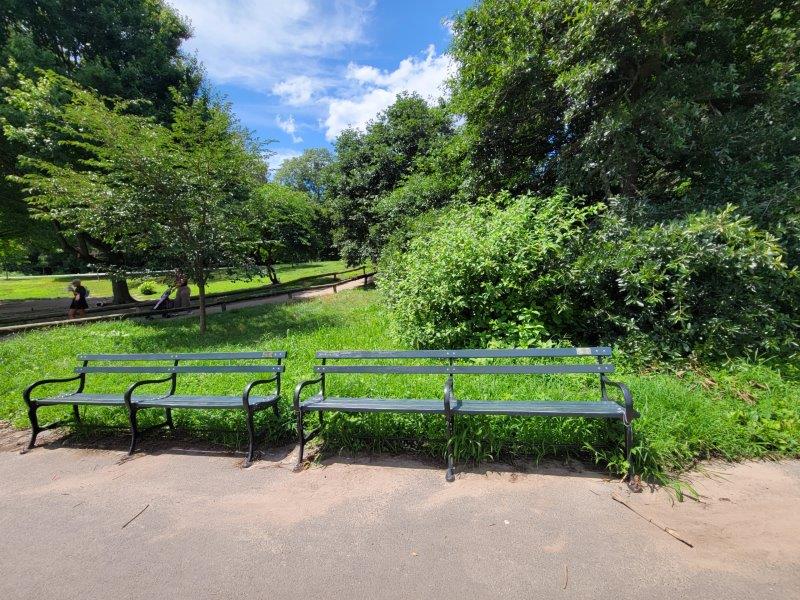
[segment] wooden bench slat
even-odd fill
[[[169,360],[230,360],[286,359],[287,351],[266,351],[264,352],[218,352],[196,353],[156,353],[134,354],[80,354],[77,358],[81,361],[146,361]]]
[[[361,398],[339,397],[322,397],[317,395],[300,404],[303,411],[323,411],[328,410],[344,412],[405,412],[435,414],[445,414],[443,398],[437,400],[431,399]]]
[[[612,356],[612,349],[608,347],[581,347],[579,348],[542,348],[520,349],[468,349],[446,350],[400,350],[378,351],[318,351],[315,356],[319,359],[410,359],[416,358],[421,359],[427,358],[436,359],[463,358],[513,358],[536,357]]]
[[[518,416],[572,416],[610,418],[622,418],[626,411],[622,406],[612,401],[587,401],[583,402],[567,401],[489,401],[457,400],[452,407],[453,412],[457,414],[488,414]]]
[[[284,365],[226,365],[160,366],[155,365],[151,366],[92,366],[75,368],[74,373],[143,373],[160,374],[181,373],[282,373],[285,369]]]
[[[154,407],[171,408],[220,409],[236,408],[242,409],[243,405],[241,396],[212,396],[190,395],[173,395],[165,397],[142,400],[136,400],[135,404],[140,408],[150,408]],[[274,403],[279,398],[275,394],[268,396],[250,396],[249,401],[250,406]]]
[[[560,374],[613,373],[615,367],[611,364],[555,364],[551,365],[438,365],[430,366],[414,365],[410,366],[402,365],[320,365],[314,366],[314,371],[318,373],[361,373],[384,374]]]
[[[36,399],[36,403],[40,405],[70,405],[75,404],[82,405],[117,406],[124,405],[123,393],[113,394],[79,393],[81,394],[66,394],[62,395]],[[155,395],[148,395],[146,396],[136,396],[135,399],[141,398],[156,399],[161,396]]]

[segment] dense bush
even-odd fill
[[[138,291],[143,295],[152,295],[156,293],[157,283],[152,280],[145,280],[138,286]]]
[[[584,253],[568,274],[571,305],[577,309],[572,319],[594,339],[624,339],[625,345],[642,357],[657,356],[678,357],[692,354],[708,358],[760,353],[774,354],[793,350],[796,346],[800,290],[797,271],[786,266],[784,250],[773,236],[754,226],[749,218],[739,216],[731,206],[715,213],[701,212],[682,219],[645,228],[629,228],[624,221],[607,216]]]
[[[418,234],[405,244],[398,242],[388,250],[381,265],[382,285],[405,341],[415,346],[434,347],[463,347],[473,345],[509,344],[518,346],[535,345],[551,335],[543,321],[555,313],[558,300],[550,295],[562,285],[563,273],[573,261],[572,252],[588,234],[587,220],[597,209],[579,209],[564,194],[545,199],[526,196],[513,200],[503,194],[478,206],[452,208],[417,223]]]
[[[640,360],[697,356],[709,358],[758,353],[786,353],[795,350],[800,291],[797,272],[786,265],[783,250],[776,240],[729,207],[714,214],[706,212],[652,227],[633,227],[600,205],[585,209],[562,193],[546,199],[524,196],[512,200],[503,194],[477,206],[454,208],[420,222],[410,240],[396,242],[384,259],[382,285],[405,342],[422,347],[506,345],[523,346],[552,341],[580,344],[611,343],[629,347]]]

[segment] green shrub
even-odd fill
[[[795,351],[800,289],[796,270],[787,267],[784,250],[777,240],[728,207],[716,213],[701,212],[672,222],[648,227],[629,227],[626,221],[600,205],[583,209],[562,193],[546,199],[523,196],[512,200],[504,194],[480,205],[451,209],[419,221],[409,240],[396,241],[382,263],[382,286],[397,321],[400,338],[417,347],[455,347],[501,345],[527,346],[552,341],[580,344],[610,343],[627,348],[638,361],[696,356],[712,360],[736,355],[787,354]]]
[[[558,298],[551,297],[551,292],[559,287],[566,267],[573,261],[571,253],[588,235],[588,219],[599,212],[599,208],[578,208],[564,193],[545,199],[527,196],[512,199],[502,194],[482,205],[453,208],[418,223],[418,234],[405,244],[397,243],[390,247],[381,266],[383,289],[397,321],[401,337],[413,346],[444,347],[488,346],[502,344],[521,346],[538,345],[552,334],[545,325],[548,316],[557,310]]]
[[[150,280],[145,280],[138,286],[138,291],[143,295],[153,295],[157,293],[157,282]]]
[[[580,323],[594,339],[622,339],[632,354],[642,357],[673,357],[692,355],[713,359],[734,355],[767,353],[774,354],[791,352],[795,349],[800,288],[796,270],[787,267],[784,250],[772,235],[754,226],[749,218],[737,215],[733,206],[714,213],[703,212],[678,220],[645,228],[628,228],[624,221],[606,214],[602,227],[592,238],[591,244],[567,274],[573,321]]]

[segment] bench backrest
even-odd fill
[[[580,348],[486,349],[383,351],[318,351],[316,357],[322,360],[322,364],[314,366],[314,371],[321,374],[332,373],[411,374],[598,374],[607,374],[615,372],[613,364],[603,362],[604,358],[611,356],[611,347],[584,347]],[[513,364],[469,365],[455,364],[457,360],[474,359],[560,358],[584,357],[595,357],[597,363],[562,363],[527,365]],[[340,361],[396,360],[394,359],[427,359],[447,361],[447,364],[429,365],[404,365],[382,364],[327,364],[327,360]]]
[[[281,361],[286,358],[286,351],[270,351],[266,352],[224,352],[125,354],[86,354],[78,355],[78,360],[83,362],[83,366],[76,368],[75,372],[80,374],[93,373],[164,373],[168,374],[191,373],[284,373],[285,367]],[[180,365],[181,362],[206,361],[221,361],[238,362],[236,361],[275,361],[275,364]],[[172,365],[155,364],[145,365],[96,365],[88,366],[90,362],[132,363],[155,362],[172,361]]]

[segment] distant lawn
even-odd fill
[[[68,276],[53,276],[12,279],[0,278],[0,300],[20,300],[65,298],[69,296],[67,288],[74,277]],[[323,273],[341,271],[347,268],[343,261],[321,261],[296,265],[287,264],[275,266],[281,283],[288,283],[294,280]],[[212,280],[207,287],[207,292],[211,293],[252,288],[271,284],[267,277],[260,277],[249,280],[240,280],[220,279]],[[82,281],[89,290],[92,298],[108,297],[112,295],[111,282],[106,278],[97,278],[87,277]],[[156,299],[172,281],[171,276],[168,280],[163,276],[154,276],[148,278],[159,282],[158,291],[155,295],[146,296],[139,293],[137,289],[143,278],[131,278],[128,283],[132,294],[137,300]],[[190,282],[191,293],[195,296],[198,292],[197,287]]]
[[[259,415],[260,423],[269,427],[272,441],[294,439],[291,392],[298,381],[313,377],[314,351],[321,349],[383,349],[400,347],[388,331],[391,321],[376,291],[355,290],[306,302],[268,306],[210,315],[208,336],[199,338],[196,320],[107,322],[42,330],[0,340],[0,361],[4,373],[0,380],[0,416],[19,426],[28,425],[21,393],[24,387],[39,378],[70,374],[78,352],[138,352],[288,349],[280,419],[265,413]],[[797,456],[800,451],[800,390],[796,372],[788,377],[773,367],[740,363],[699,373],[637,373],[625,367],[623,356],[617,379],[628,382],[642,416],[635,424],[637,470],[650,479],[663,480],[692,466],[697,460],[714,457],[735,460],[760,457]],[[561,418],[458,417],[456,447],[458,461],[579,456],[593,460],[617,474],[624,469],[621,425],[605,421]],[[415,415],[334,415],[326,418],[325,451],[414,451],[441,458],[445,450],[445,429],[442,417]],[[462,398],[509,399],[598,399],[598,385],[595,377],[581,376],[456,376],[456,394]],[[362,396],[441,398],[443,378],[439,376],[333,376],[329,380],[329,393]],[[239,411],[175,411],[179,425],[228,431],[222,440],[233,443],[244,429]],[[180,376],[178,391],[240,394],[247,377]],[[105,408],[82,409],[88,422],[126,426],[125,411]],[[120,391],[131,378],[90,376],[87,391]],[[41,410],[44,419],[69,412],[59,407]],[[158,419],[158,411],[144,411],[143,421]],[[140,446],[147,452],[147,439]]]

